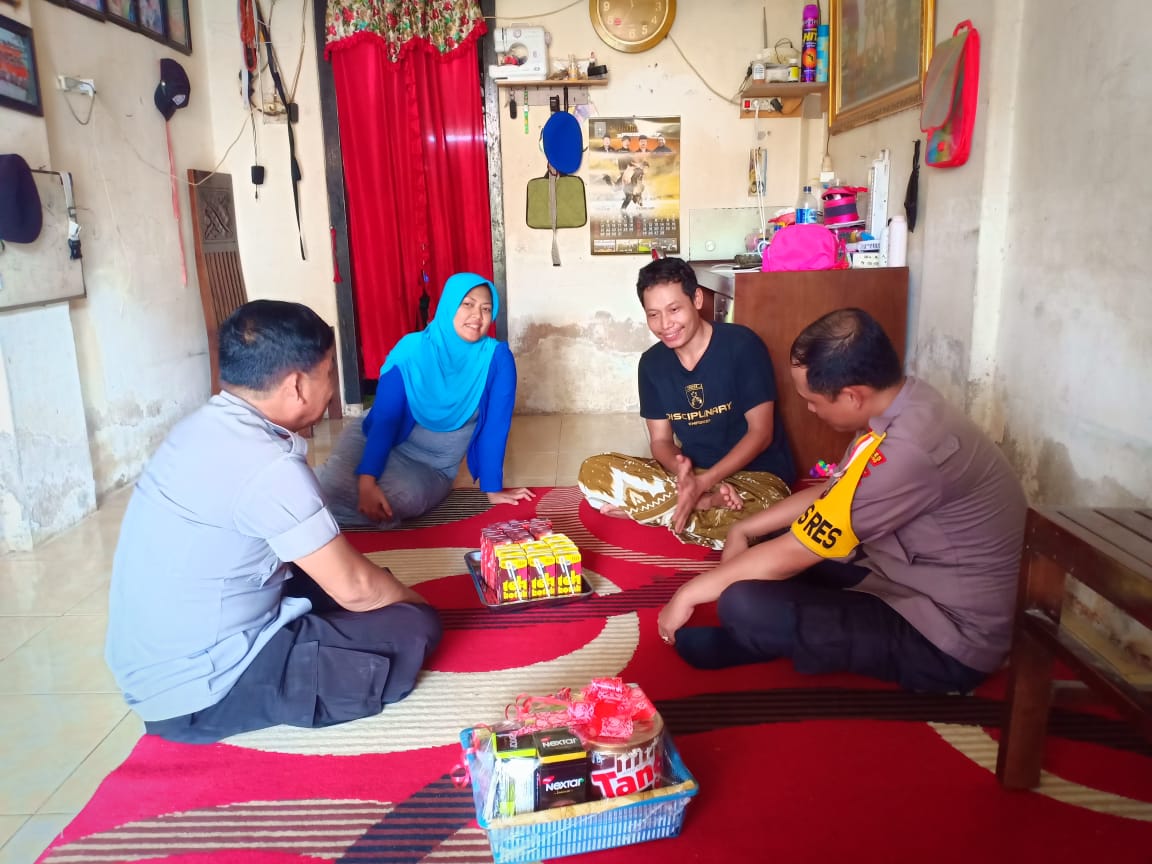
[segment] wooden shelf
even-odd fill
[[[761,119],[801,117],[805,100],[808,96],[819,95],[821,112],[827,114],[829,85],[826,83],[766,82],[752,82],[738,95],[741,102],[746,99],[770,100],[778,97],[784,106],[780,112],[765,111],[762,107],[759,113]],[[750,119],[756,116],[755,110],[745,110],[741,104],[740,113],[741,119]]]
[[[601,78],[559,79],[534,80],[530,81],[502,79],[495,79],[498,87],[519,89],[526,88],[551,88],[556,89],[566,87],[595,87],[606,86],[609,82],[607,77]]]

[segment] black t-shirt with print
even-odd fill
[[[713,332],[705,353],[692,371],[684,369],[674,351],[660,342],[642,354],[638,369],[640,412],[643,418],[669,420],[685,454],[696,467],[709,468],[725,456],[747,432],[746,411],[765,402],[775,402],[777,394],[772,364],[767,350],[760,338],[749,328],[736,324],[712,323]],[[796,479],[796,472],[777,404],[773,412],[773,443],[746,466],[744,470],[769,471],[790,484]]]

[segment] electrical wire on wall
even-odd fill
[[[767,222],[765,210],[765,200],[767,179],[766,174],[766,166],[762,165],[760,154],[759,113],[761,112],[757,101],[753,119],[754,143],[752,153],[754,180],[761,239],[767,239]],[[767,152],[765,147],[765,160]]]

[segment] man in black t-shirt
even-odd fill
[[[650,330],[661,340],[641,357],[638,373],[641,414],[648,425],[652,460],[613,453],[590,457],[581,466],[578,483],[590,502],[605,514],[630,517],[642,523],[664,525],[686,541],[721,549],[728,530],[736,520],[760,511],[787,496],[796,472],[780,418],[775,409],[776,389],[771,361],[762,340],[746,326],[708,322],[699,315],[704,301],[693,270],[683,259],[669,257],[652,262],[640,271],[637,287]]]

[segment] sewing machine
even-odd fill
[[[545,29],[541,27],[516,25],[518,26],[494,28],[494,41],[498,64],[489,66],[489,76],[496,80],[542,81],[547,78],[548,70],[547,42]]]

